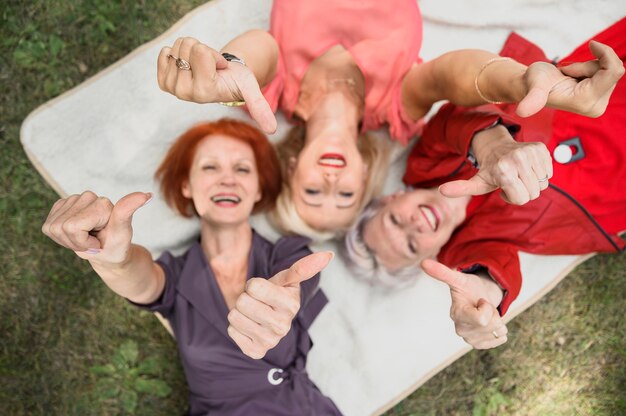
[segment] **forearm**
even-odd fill
[[[276,74],[277,67],[278,63],[279,51],[278,45],[274,38],[267,32],[259,29],[254,29],[240,35],[229,42],[222,48],[221,52],[226,52],[234,55],[244,60],[247,66],[254,74],[261,88],[262,88],[272,80]]]
[[[493,101],[519,102],[527,93],[524,77],[527,66],[512,60],[495,61],[483,68],[489,60],[499,56],[483,50],[460,50],[447,53],[431,61],[412,67],[403,80],[402,101],[410,116],[413,109],[427,109],[436,102],[442,100],[448,100],[458,105],[469,106],[485,104],[485,100],[477,93],[475,82],[478,75],[478,86],[483,95]]]
[[[95,259],[89,261],[93,268],[109,288],[119,295],[137,303],[143,304],[147,304],[152,302],[159,298],[164,288],[165,282],[165,277],[162,268],[153,261],[149,252],[141,246],[132,244],[130,248],[127,258],[122,264],[115,264],[100,262]]]

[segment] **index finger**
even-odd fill
[[[590,80],[594,90],[607,91],[614,87],[618,80],[623,76],[624,72],[623,62],[610,46],[592,40],[589,44],[590,51],[594,56],[598,58],[600,65],[600,69]]]
[[[163,47],[161,50],[157,59],[157,79],[160,90],[166,91],[165,86],[165,81],[167,73],[168,65],[168,59],[169,61],[168,55],[170,54],[171,48],[169,47]]]
[[[325,268],[334,256],[333,252],[328,251],[326,252],[320,252],[311,254],[299,260],[288,269],[278,273],[269,280],[273,283],[282,286],[293,286],[311,278]]]

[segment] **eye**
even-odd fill
[[[409,241],[408,244],[409,251],[413,254],[417,254],[417,250],[415,246],[412,241]]]
[[[397,225],[399,225],[399,222],[396,216],[392,213],[390,215],[390,219],[392,223],[392,224]]]
[[[241,166],[237,168],[237,172],[244,173],[250,173],[251,171],[252,170],[248,167],[244,166]]]
[[[215,165],[209,164],[211,165],[206,165],[202,166],[202,170],[215,170],[217,169],[216,165]]]
[[[354,194],[354,192],[339,192],[339,195],[342,197],[347,198],[351,198]]]
[[[317,195],[321,192],[320,191],[316,189],[306,188],[305,189],[305,193],[309,195]]]

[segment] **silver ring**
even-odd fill
[[[170,54],[167,55],[168,61],[171,57],[171,59],[178,60],[179,58],[174,56]]]
[[[499,337],[495,330],[493,332],[492,330],[492,334],[496,340],[497,339],[499,338]]]
[[[542,183],[540,182],[544,182],[548,181],[549,178],[547,174],[544,178],[540,178],[539,177],[538,182]]]

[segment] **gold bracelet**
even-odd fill
[[[491,64],[498,61],[515,61],[509,57],[494,57],[483,64],[476,76],[474,84],[475,85],[475,89],[478,95],[486,102],[492,104],[502,104],[502,101],[496,101],[488,99],[481,91],[479,87],[478,82],[480,76],[485,69],[487,67]]]

